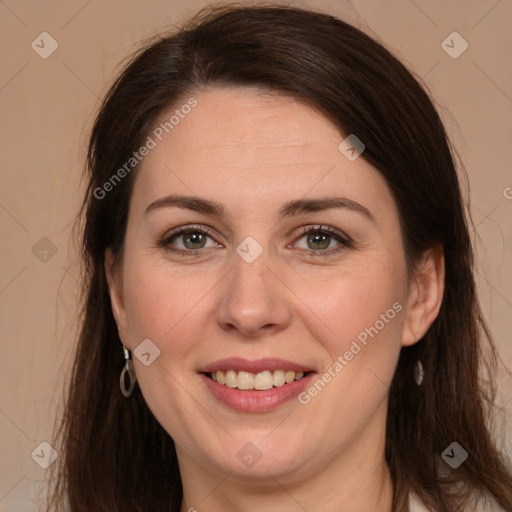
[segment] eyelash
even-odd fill
[[[318,233],[327,234],[334,237],[341,245],[333,249],[316,250],[298,249],[307,253],[312,257],[326,257],[340,252],[345,249],[353,247],[353,242],[348,236],[329,226],[318,225],[314,226],[305,226],[296,240],[300,240],[305,234],[312,233]],[[169,246],[173,238],[185,233],[199,233],[207,235],[213,239],[215,234],[206,226],[192,225],[188,225],[176,229],[164,236],[158,244],[158,247],[171,251],[176,254],[192,257],[199,257],[205,254],[203,252],[214,248],[198,249],[185,249],[173,248]]]

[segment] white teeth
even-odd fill
[[[219,384],[232,388],[237,388],[241,390],[267,390],[297,381],[304,377],[304,372],[299,372],[279,370],[271,371],[266,370],[255,374],[250,372],[242,371],[229,370],[225,372],[218,370],[210,374],[212,379]]]
[[[235,388],[238,384],[238,380],[236,372],[232,370],[228,370],[226,373],[225,380],[225,385],[231,388]]]
[[[254,389],[259,390],[267,390],[273,388],[273,377],[271,371],[264,371],[257,374],[254,379]]]
[[[293,371],[286,371],[285,374],[285,381],[286,383],[290,383],[294,381],[295,376],[295,372]]]
[[[254,389],[254,375],[251,373],[243,371],[239,371],[238,374],[238,388],[243,390]]]
[[[277,370],[273,372],[273,385],[277,387],[279,387],[285,384],[285,374],[283,370]]]

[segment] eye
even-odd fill
[[[319,225],[320,226],[307,226],[303,228],[302,235],[298,240],[305,239],[306,247],[299,247],[300,249],[308,252],[313,256],[321,256],[335,253],[352,246],[350,238],[332,227]],[[332,248],[333,239],[338,245]]]
[[[209,237],[213,242],[212,234],[208,228],[201,226],[183,226],[172,231],[164,236],[159,245],[175,252],[187,255],[199,252],[197,250],[208,249],[217,245],[215,242],[208,246],[206,244]]]
[[[158,244],[158,246],[177,254],[188,256],[199,256],[215,247],[223,247],[214,241],[214,233],[207,226],[201,226],[189,225],[177,228],[166,234]],[[295,241],[294,247],[312,257],[332,255],[352,246],[352,240],[345,234],[329,226],[317,225],[319,226],[307,226],[303,228],[301,236],[295,240],[299,241],[305,239],[306,247],[299,247]],[[332,248],[333,241],[338,244]],[[212,243],[206,245],[209,238]]]

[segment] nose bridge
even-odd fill
[[[227,277],[222,297],[219,301],[217,316],[219,324],[226,330],[238,329],[244,335],[256,336],[259,332],[268,334],[269,330],[280,330],[290,322],[290,315],[289,298],[286,293],[286,289],[277,277],[271,268],[272,264],[270,253],[254,240],[249,237],[239,244],[232,256],[233,262],[232,270]]]

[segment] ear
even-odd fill
[[[420,261],[416,266],[415,274],[411,280],[402,335],[402,346],[408,346],[413,345],[425,335],[437,316],[441,307],[444,292],[445,266],[444,252],[441,244],[427,250]]]
[[[127,331],[126,313],[124,305],[122,282],[122,278],[120,270],[115,264],[115,258],[110,248],[105,251],[105,256],[104,260],[105,270],[109,291],[112,311],[115,321],[119,329],[119,336],[122,341]]]

